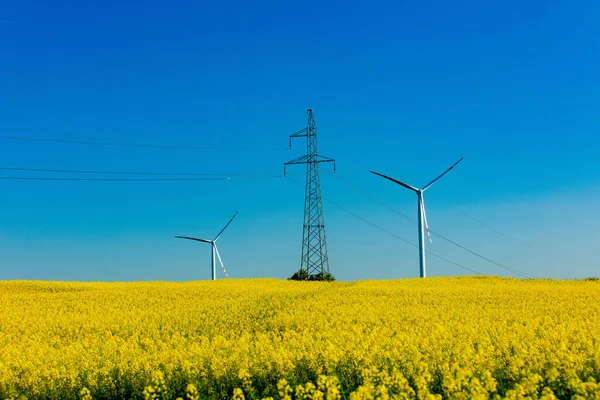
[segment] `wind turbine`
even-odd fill
[[[457,164],[463,160],[463,156],[461,158],[445,171],[426,185],[421,189],[412,186],[390,177],[377,172],[371,171],[370,172],[396,183],[416,193],[418,197],[418,226],[419,248],[420,270],[420,277],[426,277],[425,246],[424,239],[424,234],[426,229],[430,243],[432,243],[430,232],[428,226],[423,197],[423,193],[437,181],[441,178],[457,165]]]
[[[175,238],[187,239],[211,244],[212,249],[211,264],[212,280],[216,280],[216,260],[215,255],[217,256],[220,263],[223,271],[226,277],[229,277],[225,269],[220,255],[217,248],[216,243],[226,229],[231,223],[238,213],[237,210],[229,221],[213,240],[196,238],[184,236],[175,236]]]

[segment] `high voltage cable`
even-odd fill
[[[501,263],[484,256],[470,249],[465,247],[433,230],[429,231],[438,237],[463,250],[496,266],[506,270],[516,275],[526,278],[536,277],[535,276],[521,272],[513,268]],[[340,176],[338,177],[339,174],[333,175],[344,183],[361,192],[389,210],[416,224],[416,221],[392,206],[386,203],[369,192],[352,182],[347,178]]]
[[[372,226],[411,246],[418,248],[417,245],[372,222],[361,216],[349,210],[327,198],[322,195],[322,199],[355,217]],[[429,254],[437,258],[464,269],[474,273],[478,275],[484,275],[479,272],[452,261],[428,250],[425,251]],[[292,182],[301,187],[303,187],[303,185],[288,176],[287,178]]]
[[[472,254],[492,264],[524,278],[535,277],[535,276],[526,274],[506,265],[493,260],[465,247],[433,230],[429,231],[440,238]],[[416,221],[400,211],[396,209],[357,185],[353,183],[347,178],[343,177],[339,177],[338,179],[366,195],[391,211],[416,224]]]
[[[484,256],[470,249],[465,247],[433,230],[429,231],[440,238],[470,253],[496,266],[506,270],[512,273],[525,278],[536,277],[522,272]],[[416,224],[416,221],[400,211],[396,209],[357,185],[353,183],[347,178],[340,176],[338,179],[366,195],[391,211]]]
[[[400,240],[413,247],[418,248],[418,245],[414,244],[403,238],[384,228],[383,228],[376,224],[330,200],[324,197],[323,198],[324,200],[344,211],[350,214],[374,227]],[[464,269],[479,275],[483,275],[483,274],[458,263],[452,261],[448,259],[430,251],[431,250],[426,250],[426,253],[437,258]]]
[[[527,247],[533,250],[537,250],[535,248],[531,246],[526,243],[522,242],[517,239],[498,230],[492,227],[478,219],[468,214],[463,211],[460,211],[462,214],[483,226],[494,232],[519,244]]]
[[[275,175],[271,176],[245,176],[230,178],[232,177],[215,177],[193,178],[74,178],[68,177],[64,178],[42,177],[0,177],[0,180],[14,180],[37,181],[206,181],[229,180],[254,179],[277,178],[282,178],[282,175]]]
[[[109,142],[84,141],[47,138],[40,138],[24,137],[0,135],[0,139],[7,140],[21,141],[44,142],[66,144],[88,145],[95,146],[127,147],[144,148],[171,149],[205,150],[236,151],[273,151],[290,150],[284,147],[278,148],[234,147],[214,147],[206,146],[184,145],[161,145],[151,144],[131,143]]]
[[[490,263],[513,273],[522,277],[527,278],[540,278],[535,276],[523,273],[511,267],[488,258],[465,247],[455,242],[432,230],[429,230],[433,233],[438,237],[466,251]]]
[[[405,219],[413,223],[417,222],[412,218],[406,214],[398,210],[377,197],[366,190],[357,185],[348,179],[342,176],[338,173],[332,175],[344,183],[352,187],[356,190],[362,193],[370,198],[374,201],[391,211]]]
[[[236,176],[241,177],[241,176],[264,177],[280,177],[280,174],[270,174],[258,173],[254,174],[248,173],[239,174],[217,173],[177,173],[155,172],[136,172],[114,171],[88,170],[58,169],[30,168],[12,167],[0,167],[0,170],[16,171],[39,172],[66,173],[96,174],[117,175],[143,175],[166,176]]]

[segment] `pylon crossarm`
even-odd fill
[[[295,137],[301,137],[306,136],[307,130],[307,128],[304,128],[294,133],[289,136],[290,138]]]
[[[330,158],[324,157],[319,155],[318,157],[321,159],[317,160],[318,163],[325,162],[332,162],[333,164],[333,168],[334,174],[336,171],[336,164],[335,160]]]
[[[304,164],[308,162],[308,157],[309,156],[305,155],[289,161],[283,164],[285,165],[300,164]]]
[[[316,161],[319,162],[334,162],[335,164],[335,160],[331,158],[326,157],[319,155],[317,155],[318,160]]]
[[[315,160],[310,160],[308,156],[304,155],[297,158],[284,163],[284,167],[285,165],[300,164],[304,164],[312,162],[315,163],[333,162],[334,164],[334,170],[335,168],[335,160],[333,159],[317,155]]]

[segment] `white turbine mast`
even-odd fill
[[[423,193],[464,159],[462,157],[441,174],[426,185],[421,189],[417,188],[385,175],[377,172],[369,171],[374,174],[382,177],[400,185],[416,193],[418,197],[418,227],[419,249],[420,271],[420,277],[426,277],[426,272],[425,249],[424,236],[426,230],[430,243],[432,243],[430,232],[428,226],[425,208],[424,204]]]
[[[229,277],[223,263],[217,247],[216,243],[226,229],[231,223],[238,213],[237,210],[229,221],[224,227],[217,235],[214,239],[203,239],[191,237],[183,236],[174,236],[177,238],[192,240],[211,244],[212,251],[211,260],[211,266],[212,280],[216,280],[216,259],[218,258],[220,264],[225,276]]]

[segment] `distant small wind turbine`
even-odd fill
[[[370,172],[396,183],[416,193],[418,197],[418,225],[419,247],[420,271],[420,277],[426,277],[425,247],[424,240],[424,232],[426,229],[430,243],[432,243],[430,232],[428,226],[423,197],[423,192],[430,187],[463,160],[463,156],[461,158],[445,171],[421,189],[419,189],[390,177],[377,172],[371,171]]]
[[[223,271],[226,277],[229,277],[225,269],[220,255],[217,248],[216,243],[217,241],[239,212],[236,211],[232,218],[229,221],[213,240],[196,238],[184,236],[175,236],[175,238],[179,238],[197,241],[201,242],[210,243],[212,248],[211,266],[212,276],[212,280],[216,280],[216,260],[215,255],[217,256],[220,263]]]

